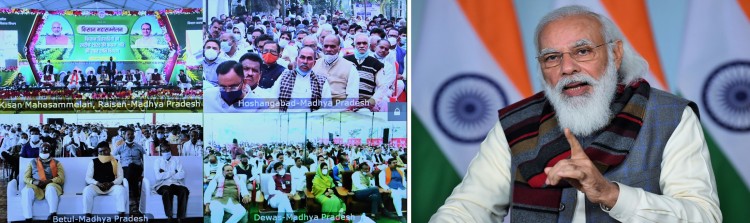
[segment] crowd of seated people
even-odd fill
[[[166,75],[161,72],[156,68],[145,70],[140,70],[140,68],[119,70],[115,69],[109,70],[110,64],[103,61],[100,66],[96,69],[89,67],[84,71],[77,67],[71,70],[61,71],[53,66],[48,60],[41,70],[38,71],[37,81],[27,80],[27,77],[20,73],[15,76],[9,88],[13,90],[34,89],[48,90],[55,89],[64,89],[89,92],[98,91],[104,92],[121,91],[125,90],[130,91],[138,89],[165,88],[171,88],[183,90],[196,89],[200,89],[201,83],[190,78],[184,69],[178,70],[176,82],[172,83],[167,79]]]
[[[324,213],[328,215],[345,214],[365,214],[370,218],[390,218],[405,221],[402,211],[403,203],[406,198],[406,149],[393,146],[342,145],[303,143],[249,143],[235,139],[227,143],[209,142],[204,151],[204,187],[211,189],[222,184],[214,182],[221,179],[230,180],[224,172],[231,171],[233,177],[247,192],[249,200],[238,199],[232,205],[257,205],[260,213],[251,213],[249,208],[240,209],[223,202],[226,213],[222,213],[222,219],[241,219],[245,216],[252,220],[253,214],[276,215],[276,219],[293,219],[297,212],[306,212],[310,215]],[[218,198],[214,190],[204,195],[207,217],[220,210],[214,207]],[[350,210],[346,207],[351,202],[367,202],[374,209]],[[306,205],[309,201],[319,205],[319,211]],[[244,173],[244,177],[234,177]],[[386,204],[391,208],[385,209]]]
[[[202,145],[203,130],[201,125],[154,125],[138,123],[118,126],[107,126],[100,124],[92,124],[52,123],[24,126],[20,124],[0,123],[0,151],[2,159],[11,166],[11,179],[24,180],[29,188],[35,189],[30,184],[42,189],[38,192],[44,194],[44,187],[51,183],[44,179],[30,179],[28,173],[19,173],[20,158],[40,158],[47,165],[51,159],[65,157],[99,157],[89,168],[89,172],[102,170],[101,166],[110,166],[110,170],[114,168],[121,168],[117,174],[99,179],[104,173],[87,173],[86,181],[89,185],[83,191],[84,200],[83,205],[86,216],[91,216],[93,197],[105,194],[113,194],[124,204],[124,196],[129,196],[131,215],[139,215],[140,193],[140,184],[144,171],[154,171],[144,169],[144,156],[155,156],[154,161],[162,170],[153,184],[155,191],[170,201],[164,204],[172,204],[170,195],[176,195],[179,201],[177,218],[185,218],[186,189],[181,182],[184,176],[180,162],[171,156],[200,156],[203,150]],[[31,212],[26,210],[31,208],[30,204],[24,203],[24,218],[31,219]],[[129,191],[125,191],[120,186],[123,178],[129,181]],[[117,210],[122,216],[126,209],[117,202]],[[171,213],[172,208],[165,206],[165,213]],[[174,173],[160,175],[165,169]],[[65,178],[60,178],[57,184],[62,185]],[[52,210],[49,217],[57,214]],[[91,159],[79,159],[83,162]]]

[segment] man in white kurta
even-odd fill
[[[615,93],[615,89],[644,85],[638,80],[647,70],[646,61],[635,54],[611,21],[580,6],[559,8],[544,17],[537,30],[538,57],[545,80],[544,96],[554,108],[559,125],[545,128],[564,128],[565,139],[570,146],[569,155],[558,161],[553,166],[544,168],[542,182],[546,188],[566,182],[575,189],[575,204],[571,216],[559,215],[561,219],[570,217],[570,222],[581,222],[592,221],[603,216],[611,221],[628,222],[722,222],[715,182],[707,146],[698,117],[690,106],[682,107],[658,104],[668,100],[647,102],[660,107],[646,109],[646,115],[677,111],[682,110],[681,117],[668,117],[680,122],[665,121],[657,125],[676,125],[669,136],[665,137],[664,148],[632,148],[620,166],[608,169],[604,174],[613,172],[628,173],[627,167],[633,167],[645,162],[636,160],[643,156],[632,156],[646,150],[661,150],[658,177],[644,180],[647,184],[657,184],[659,193],[607,179],[591,162],[596,159],[590,152],[603,151],[593,147],[587,147],[585,152],[578,141],[591,136],[597,136],[607,129],[609,122],[627,113],[620,113],[614,119],[607,112],[614,96],[607,100],[602,100],[596,97],[603,94],[619,95],[625,93]],[[479,153],[470,164],[467,174],[436,214],[432,216],[431,222],[501,222],[508,213],[508,208],[518,208],[517,204],[511,204],[527,198],[514,196],[513,188],[519,189],[518,172],[511,173],[512,160],[511,147],[526,143],[506,138],[506,129],[498,122],[481,145]],[[649,97],[663,97],[670,94],[651,89]],[[664,135],[658,127],[649,126],[648,131],[655,134]],[[545,213],[516,209],[539,217]],[[560,202],[559,209],[548,213],[556,214],[567,209]],[[549,150],[568,145],[556,144],[542,148]],[[654,174],[654,171],[633,172],[633,176],[646,174]],[[650,135],[634,139],[645,141],[657,136]],[[552,198],[541,195],[537,200],[543,202]],[[627,119],[656,122],[648,119],[635,119],[630,115]],[[590,210],[586,203],[599,204]],[[526,218],[516,214],[510,218]],[[599,90],[609,87],[610,93]],[[621,125],[615,127],[624,129],[629,127]],[[595,123],[599,119],[603,119],[604,123]],[[544,154],[545,150],[532,150]],[[602,35],[602,30],[606,30],[607,35]],[[677,96],[668,96],[677,101]],[[630,85],[635,82],[641,85]]]
[[[94,197],[101,195],[110,195],[115,196],[115,206],[120,215],[124,215],[127,193],[123,185],[124,172],[122,167],[110,153],[109,145],[105,142],[102,142],[97,145],[98,157],[93,159],[88,166],[85,179],[87,184],[83,191],[83,205],[84,211],[87,215],[91,215],[94,205]]]
[[[210,214],[211,218],[211,222],[222,222],[225,211],[230,213],[231,217],[225,222],[230,223],[235,223],[242,219],[247,211],[241,203],[248,203],[251,201],[249,193],[244,183],[238,183],[243,181],[238,175],[234,175],[232,165],[223,165],[223,174],[219,175],[212,179],[204,193],[204,203],[207,214]]]

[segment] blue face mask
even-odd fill
[[[296,69],[297,73],[304,77],[308,75],[311,71],[306,71],[306,72],[301,70],[298,66]]]
[[[236,103],[239,100],[243,93],[241,89],[240,90],[227,92],[223,91],[220,92],[221,96],[221,97],[226,103],[231,105],[232,104]]]
[[[359,60],[365,59],[368,55],[368,53],[367,52],[363,53],[360,53],[357,49],[354,53],[356,59]]]

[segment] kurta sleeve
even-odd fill
[[[716,184],[710,158],[709,152],[699,120],[693,111],[689,107],[684,110],[681,121],[667,142],[663,154],[662,169],[660,175],[660,186],[664,195],[659,195],[647,192],[640,188],[635,188],[619,183],[620,191],[617,202],[609,212],[610,216],[621,222],[722,222],[722,216],[719,206]]]
[[[510,169],[511,165],[510,150],[499,121],[490,132],[485,140],[481,143],[479,152],[471,162],[467,172],[460,184],[456,186],[446,201],[431,218],[429,222],[502,222],[509,206],[511,189],[511,180]]]

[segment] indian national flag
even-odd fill
[[[422,22],[413,22],[417,35],[412,54],[413,73],[420,75],[413,95],[412,106],[414,113],[412,121],[412,169],[414,173],[412,184],[412,222],[427,222],[429,218],[445,200],[455,186],[459,183],[489,130],[497,123],[499,109],[533,94],[517,21],[511,0],[486,1],[450,0],[435,4],[424,4],[423,17],[414,19]]]
[[[721,209],[725,222],[747,222],[750,217],[748,205],[750,198],[750,164],[747,160],[750,156],[750,82],[750,0],[703,1],[696,0],[690,2],[686,27],[677,91],[681,95],[697,103],[701,111],[700,117],[708,143],[717,183]]]

